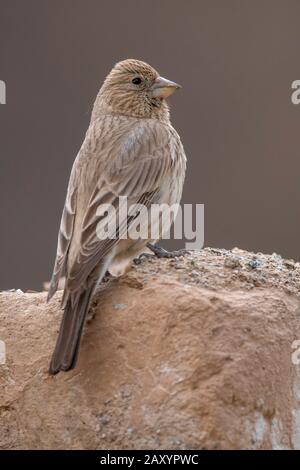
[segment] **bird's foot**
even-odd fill
[[[156,257],[161,258],[174,258],[182,256],[190,252],[187,250],[183,249],[171,251],[169,251],[163,248],[157,244],[148,243],[147,246],[154,254]]]
[[[153,258],[154,256],[153,254],[149,253],[148,253],[144,252],[146,253],[141,253],[138,257],[133,259],[133,263],[136,265],[140,265],[144,259],[146,259]]]
[[[190,252],[187,250],[183,249],[171,251],[169,251],[163,248],[157,244],[148,243],[147,246],[152,252],[154,254],[148,253],[141,253],[138,257],[133,260],[134,265],[138,265],[142,263],[143,259],[147,259],[156,257],[161,258],[167,258],[169,259],[178,257],[183,256]]]

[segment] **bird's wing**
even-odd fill
[[[158,197],[162,183],[172,169],[174,163],[173,152],[179,149],[180,141],[170,130],[167,126],[153,120],[134,120],[129,126],[127,118],[124,123],[121,117],[113,119],[109,126],[107,123],[108,116],[98,121],[97,126],[101,126],[96,133],[102,138],[94,140],[93,144],[87,142],[85,147],[90,153],[85,165],[81,170],[80,175],[72,186],[73,194],[84,191],[80,186],[85,185],[84,193],[88,192],[88,187],[94,186],[89,198],[85,203],[82,214],[77,218],[73,236],[69,240],[69,248],[72,252],[72,262],[68,264],[66,287],[69,291],[75,292],[85,288],[90,274],[98,264],[118,242],[121,236],[128,228],[133,218],[121,214],[118,210],[119,197],[124,196],[128,197],[129,204],[140,203],[148,207]],[[103,204],[110,204],[116,208],[118,222],[115,233],[110,234],[106,240],[100,240],[97,235],[97,228],[103,219],[103,215],[96,210]],[[77,193],[76,200],[83,201],[81,195]],[[110,225],[106,216],[105,220],[106,226]],[[78,231],[81,231],[78,239]],[[63,240],[65,235],[63,231]]]
[[[59,279],[63,272],[66,264],[67,254],[73,232],[76,209],[76,202],[77,190],[76,186],[78,175],[76,166],[74,163],[71,173],[65,203],[62,214],[58,236],[57,247],[57,251],[47,299],[49,301],[56,291],[58,285]]]

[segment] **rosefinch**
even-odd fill
[[[120,239],[124,229],[130,229],[131,219],[127,216],[122,220],[120,213],[115,238],[100,240],[97,235],[97,224],[101,223],[101,215],[96,211],[100,205],[109,203],[115,206],[119,196],[127,196],[129,203],[142,203],[148,208],[154,203],[165,203],[172,204],[180,202],[185,173],[186,159],[179,136],[170,123],[168,106],[164,100],[180,86],[175,83],[160,77],[156,70],[147,64],[137,60],[129,59],[116,64],[104,82],[95,101],[90,124],[83,144],[75,160],[71,173],[58,238],[57,253],[48,295],[48,301],[56,291],[60,275],[65,271],[66,279],[62,302],[64,312],[56,345],[50,364],[49,373],[54,374],[61,370],[66,371],[75,367],[85,318],[94,292],[108,270],[113,270],[114,266],[127,265],[140,253],[150,239]]]

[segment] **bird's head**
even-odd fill
[[[165,99],[169,96],[181,86],[160,76],[156,70],[146,63],[138,60],[131,59],[127,59],[116,64],[105,80],[103,85],[100,90],[98,97],[96,101],[94,111],[103,112],[107,108],[109,112],[131,116],[145,118],[157,118],[163,120],[168,120],[169,112]]]

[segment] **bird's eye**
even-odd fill
[[[142,81],[140,77],[135,77],[137,78],[132,79],[132,83],[136,85],[142,84],[141,83]]]

